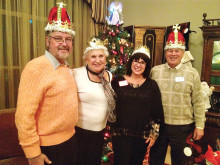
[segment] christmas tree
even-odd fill
[[[114,162],[114,155],[112,145],[112,138],[110,132],[110,128],[111,127],[107,126],[104,132],[104,143],[103,150],[102,161],[102,165],[112,165]]]
[[[126,32],[122,26],[123,25],[122,4],[122,3],[116,0],[110,4],[109,11],[109,17],[106,17],[106,23],[103,31],[99,33],[96,37],[103,41],[105,46],[108,48],[109,55],[107,59],[107,63],[106,68],[108,70],[115,76],[124,75],[126,72],[126,64],[133,51],[133,44],[129,41],[130,35],[127,31]],[[112,146],[112,140],[110,130],[110,126],[109,128],[108,124],[104,132],[104,144],[103,149],[102,164],[108,165],[113,164],[114,158],[114,156]]]
[[[109,52],[109,55],[107,59],[107,63],[106,68],[115,75],[124,75],[126,71],[126,67],[125,65],[133,51],[133,44],[129,41],[130,35],[126,30],[125,32],[122,26],[123,24],[122,7],[122,3],[118,1],[113,1],[115,2],[112,2],[109,8],[110,14],[110,16],[106,18],[107,22],[102,32],[99,32],[99,35],[96,37],[103,41]]]

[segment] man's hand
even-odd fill
[[[44,165],[44,162],[48,163],[46,164],[51,164],[52,163],[48,158],[46,155],[42,154],[41,154],[38,156],[33,158],[29,158],[28,161],[29,165]]]
[[[195,140],[200,140],[204,134],[204,129],[195,128],[193,136],[194,141]]]

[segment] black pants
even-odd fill
[[[189,134],[193,132],[194,124],[186,125],[170,125],[164,124],[166,125],[161,125],[160,129],[160,133],[158,138],[153,146],[150,150],[150,165],[164,165],[164,163],[167,151],[168,143],[171,147],[171,157],[172,165],[185,165],[187,158],[184,154],[183,149],[187,146],[186,143],[186,139]]]
[[[100,165],[101,163],[102,152],[103,150],[104,140],[103,131],[91,131],[76,127],[76,131],[77,145],[78,146],[77,151],[77,165]]]
[[[50,165],[75,165],[76,157],[76,151],[77,145],[76,141],[76,137],[75,135],[68,140],[67,141],[57,145],[51,146],[41,146],[41,149],[42,153],[46,155],[52,162],[52,164]]]
[[[112,139],[114,154],[114,165],[142,165],[144,159],[148,144],[145,143],[146,140],[145,139],[128,136],[113,136]]]

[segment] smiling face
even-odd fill
[[[138,75],[142,75],[145,70],[146,64],[146,63],[143,59],[139,58],[141,59],[133,59],[131,66],[132,74]]]
[[[184,50],[182,49],[176,48],[172,48],[174,49],[168,49],[165,51],[165,55],[168,65],[172,68],[173,68],[180,64],[182,58],[184,54]]]
[[[88,63],[88,67],[93,71],[97,73],[100,73],[104,68],[106,64],[106,57],[103,50],[99,49],[101,50],[93,50],[88,52],[85,60],[86,62],[87,65]]]
[[[53,32],[49,34],[50,35],[46,37],[46,44],[48,48],[48,50],[60,63],[64,63],[66,59],[72,51],[73,49],[72,40],[71,42],[72,36],[72,35],[68,33],[60,32]]]

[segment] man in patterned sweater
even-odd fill
[[[16,125],[18,130],[19,140],[30,165],[44,165],[44,161],[46,164],[59,165],[74,165],[74,155],[76,151],[75,125],[78,119],[78,107],[77,90],[74,78],[69,68],[66,60],[73,48],[72,41],[75,33],[65,8],[63,8],[64,3],[59,3],[59,7],[53,7],[50,12],[48,19],[48,23],[45,29],[47,34],[46,39],[47,50],[44,55],[30,61],[25,67],[22,73],[20,82],[16,114],[15,119]]]
[[[187,158],[184,153],[184,148],[186,145],[186,139],[189,134],[193,132],[193,140],[200,140],[204,133],[205,117],[205,106],[201,86],[200,77],[197,71],[192,67],[188,65],[180,63],[184,54],[185,48],[185,41],[183,35],[178,31],[179,27],[178,25],[173,26],[174,30],[170,34],[166,43],[165,49],[165,56],[168,63],[153,67],[151,71],[151,75],[152,79],[156,80],[160,89],[162,98],[162,102],[164,111],[164,118],[165,122],[160,128],[160,134],[155,144],[151,149],[150,154],[150,165],[164,165],[164,164],[168,143],[171,147],[171,157],[172,165],[185,165]]]

